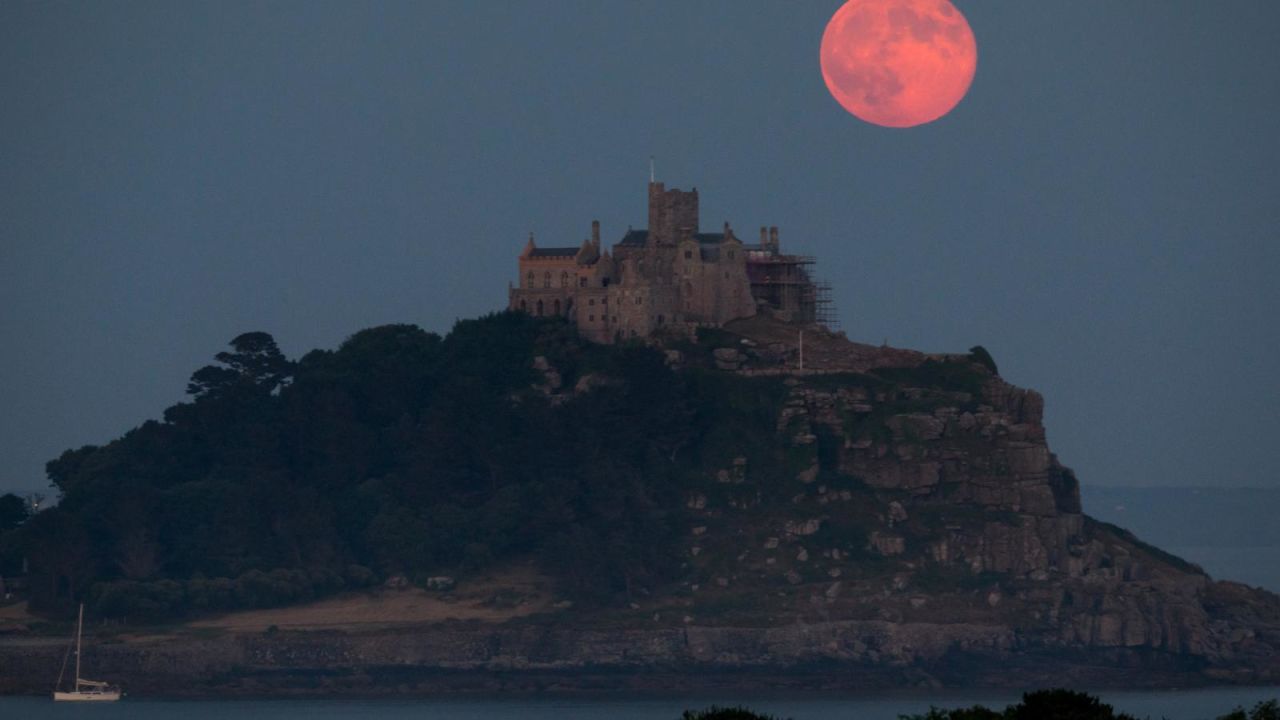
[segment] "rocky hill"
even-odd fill
[[[804,370],[799,369],[799,328],[759,318],[703,334],[697,343],[672,338],[655,348],[669,376],[720,388],[697,395],[695,433],[655,440],[620,434],[616,453],[658,454],[683,468],[659,526],[599,569],[600,582],[620,576],[623,590],[589,599],[544,560],[548,592],[533,610],[483,616],[381,617],[379,623],[240,629],[212,622],[146,634],[116,626],[93,649],[101,674],[142,690],[209,692],[279,689],[369,692],[616,687],[798,686],[855,688],[896,686],[1081,684],[1137,687],[1214,682],[1280,683],[1280,598],[1262,590],[1210,579],[1199,568],[1082,514],[1077,479],[1047,447],[1041,395],[1002,381],[985,351],[946,357],[858,344],[815,327],[805,330]],[[584,398],[642,382],[616,365],[584,362],[578,353],[530,351],[530,393],[507,396],[516,405],[534,403],[571,412]],[[0,642],[4,692],[44,689],[61,651],[52,641],[20,633]],[[626,553],[644,557],[675,553],[666,570],[631,574]],[[466,591],[470,580],[464,569],[429,592],[445,604]],[[497,585],[480,605],[520,607],[526,597]],[[343,595],[376,602],[387,589]],[[601,482],[620,482],[602,469]]]

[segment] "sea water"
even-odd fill
[[[1016,693],[953,693],[856,697],[802,695],[775,695],[754,697],[696,696],[663,698],[647,697],[512,697],[496,699],[436,699],[426,698],[371,700],[319,699],[246,700],[156,700],[135,697],[104,704],[54,703],[49,697],[0,697],[0,720],[26,720],[67,718],[105,720],[335,720],[350,718],[393,720],[678,720],[683,711],[717,705],[744,705],[756,711],[799,720],[896,720],[900,715],[926,712],[931,706],[950,708],[981,704],[997,710],[1019,699]],[[1097,693],[1106,703],[1139,718],[1178,720],[1213,720],[1239,706],[1249,707],[1261,701],[1280,697],[1280,687],[1229,688]]]

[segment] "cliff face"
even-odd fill
[[[899,628],[928,626],[929,641],[887,658],[898,662],[927,662],[941,644],[947,652],[981,647],[1008,655],[1045,652],[1114,659],[1124,656],[1153,668],[1169,663],[1214,677],[1260,681],[1276,678],[1280,662],[1280,604],[1274,594],[1232,583],[1214,582],[1199,568],[1144,543],[1123,530],[1082,515],[1077,478],[1050,452],[1043,423],[1044,398],[984,372],[982,377],[953,372],[957,357],[937,358],[851,344],[839,337],[815,333],[805,373],[790,373],[785,381],[789,389],[777,427],[807,465],[792,478],[762,478],[757,483],[787,482],[790,502],[748,522],[727,522],[732,534],[710,556],[723,558],[733,543],[754,536],[735,560],[740,580],[757,588],[779,574],[796,590],[807,587],[809,608],[791,607],[801,618],[879,618]],[[786,359],[793,349],[774,337],[768,346],[749,340],[750,349],[737,350],[738,372],[770,375],[761,347]],[[692,500],[710,525],[742,510],[742,502],[717,505],[699,495]],[[751,484],[748,465],[729,480]],[[844,542],[850,535],[868,538],[861,549]],[[975,626],[995,631],[978,639]],[[864,654],[862,659],[885,660],[886,655]]]
[[[667,361],[678,369],[701,364],[734,374],[742,384],[739,412],[759,418],[772,441],[698,439],[706,470],[683,491],[682,578],[666,587],[638,588],[629,607],[585,611],[570,607],[499,623],[461,622],[267,633],[181,633],[100,645],[94,650],[106,677],[123,680],[137,691],[254,692],[277,688],[357,692],[598,687],[818,686],[852,688],[950,684],[1009,686],[1082,683],[1125,686],[1280,681],[1280,598],[1264,591],[1209,579],[1200,569],[1082,513],[1077,480],[1047,447],[1041,395],[1012,386],[967,357],[931,357],[908,351],[856,345],[840,337],[811,330],[803,372],[788,329],[758,319],[697,349],[667,350]],[[60,647],[25,640],[0,642],[0,692],[42,688],[55,673]],[[544,358],[534,364],[547,380],[541,387],[556,403],[628,379],[588,375],[567,383]]]

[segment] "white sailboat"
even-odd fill
[[[109,683],[85,679],[80,676],[81,666],[81,646],[84,606],[82,602],[79,609],[76,637],[76,648],[75,653],[76,661],[74,690],[65,692],[59,690],[62,684],[62,673],[65,672],[66,664],[65,658],[53,696],[54,701],[90,701],[107,702],[119,700],[122,694],[120,688],[112,686]]]

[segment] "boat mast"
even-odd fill
[[[79,614],[77,627],[76,650],[76,689],[79,690],[80,680],[81,656],[81,638],[83,618],[83,612],[84,606],[82,602],[79,607]]]

